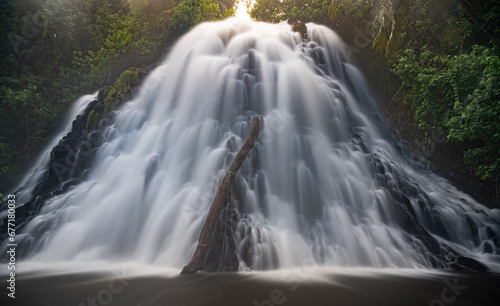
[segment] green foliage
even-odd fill
[[[139,83],[138,70],[132,70],[130,69],[123,72],[120,76],[115,82],[109,91],[105,99],[104,104],[105,106],[104,115],[115,108],[122,103],[127,95],[131,95],[133,88]]]
[[[0,88],[0,100],[2,100],[0,107],[0,114],[2,118],[1,126],[4,137],[10,139],[14,138],[13,143],[14,147],[24,150],[29,150],[27,143],[23,143],[21,140],[26,139],[30,142],[39,142],[43,140],[43,136],[44,130],[50,125],[50,121],[54,119],[55,114],[49,105],[44,105],[42,95],[38,89],[42,85],[42,80],[31,73],[26,72],[14,77],[6,77],[2,78]],[[20,124],[23,128],[18,128]]]
[[[98,122],[97,123],[98,116],[96,113],[95,109],[90,111],[86,122],[86,130],[89,130],[90,128],[94,128],[97,126]]]
[[[100,121],[111,111],[118,107],[131,97],[134,89],[140,82],[139,74],[142,70],[135,68],[131,68],[124,71],[117,79],[111,87],[107,87],[101,90],[100,90],[97,103],[89,113],[85,126],[87,131],[91,130],[98,127]],[[146,73],[143,70],[142,73]]]
[[[494,45],[500,35],[500,29],[497,24],[500,17],[500,4],[495,0],[469,1],[461,0],[434,1],[430,0],[369,0],[331,1],[309,0],[300,1],[290,0],[257,0],[250,13],[253,19],[271,22],[279,22],[290,18],[326,24],[334,29],[350,44],[354,46],[360,61],[373,78],[378,78],[376,84],[378,91],[385,94],[386,98],[405,105],[404,109],[412,111],[419,128],[428,133],[438,127],[448,132],[448,141],[459,143],[465,148],[464,159],[483,178],[496,177],[500,172],[500,145],[499,116],[500,110],[498,74],[500,70],[497,55],[500,47]],[[382,51],[378,56],[368,48],[370,41],[374,49]],[[478,44],[489,47],[473,47]]]
[[[236,13],[236,11],[234,7],[229,9],[228,9],[223,12],[222,17],[224,19],[231,17],[234,17]]]
[[[219,5],[208,0],[182,0],[173,10],[173,12],[169,22],[169,33],[174,37],[178,37],[186,32],[196,24],[202,21],[209,21],[217,19],[219,11]]]
[[[400,80],[404,89],[396,101],[400,103],[406,103],[409,107],[405,109],[414,111],[415,120],[419,128],[428,133],[437,127],[448,131],[448,142],[460,143],[464,149],[464,160],[475,169],[477,174],[484,178],[496,178],[500,172],[499,110],[500,104],[498,93],[498,74],[500,70],[498,63],[498,39],[500,32],[497,24],[500,17],[500,2],[493,0],[473,1],[455,0],[438,1],[424,0],[377,0],[375,1],[332,1],[331,5],[337,5],[337,32],[344,33],[344,37],[355,37],[356,33],[349,32],[350,28],[361,28],[366,35],[370,27],[373,48],[383,50],[389,63],[394,63],[392,71]],[[377,66],[382,60],[378,58],[372,59],[368,68]],[[376,77],[380,80],[386,74],[374,68]],[[392,84],[376,83],[381,88],[391,88]],[[399,93],[399,89],[390,96],[393,101]],[[364,57],[369,57],[370,51],[364,50]],[[367,18],[367,5],[371,11]],[[476,43],[487,47],[476,47]]]
[[[491,50],[483,47],[474,47],[470,53],[453,56],[440,56],[428,51],[423,51],[418,55],[412,50],[406,50],[405,55],[401,57],[394,71],[401,79],[408,90],[406,97],[409,102],[413,104],[416,110],[416,118],[421,129],[428,131],[438,128],[447,128],[449,132],[448,141],[463,143],[468,147],[464,156],[465,160],[475,167],[477,173],[483,178],[492,177],[500,173],[500,107],[500,60]]]
[[[134,58],[147,57],[152,53],[156,53],[161,46],[159,38],[159,34],[154,32],[147,16],[143,13],[139,11],[132,13],[122,8],[114,9],[110,2],[96,1],[86,1],[86,7],[88,11],[93,13],[84,18],[84,22],[87,26],[88,31],[92,34],[94,48],[89,50],[85,53],[79,50],[74,52],[73,63],[91,74],[94,84],[103,84],[108,80],[110,74],[116,74],[117,72],[113,70],[113,65],[119,58],[125,54],[131,54]]]
[[[462,45],[465,37],[459,30],[458,17],[458,4],[453,0],[438,1],[428,0],[376,0],[371,11],[372,21],[372,29],[373,45],[376,49],[384,51],[389,54],[394,58],[401,56],[405,49],[420,49],[425,47],[432,51],[438,52],[449,51]]]
[[[500,58],[492,54],[489,49],[477,48],[471,56],[477,57],[478,64],[484,67],[483,71],[481,72],[479,84],[467,98],[454,104],[453,111],[453,115],[447,123],[449,130],[448,139],[453,142],[465,142],[469,144],[467,149],[464,154],[465,160],[472,164],[476,168],[477,172],[482,178],[495,177],[500,173]]]
[[[15,179],[16,170],[13,165],[13,157],[11,153],[12,149],[10,148],[10,144],[6,142],[4,137],[0,137],[0,159],[2,163],[0,167],[0,176],[4,181]]]
[[[254,19],[275,23],[292,18],[304,22],[309,22],[313,21],[317,23],[321,23],[325,24],[329,22],[330,1],[315,0],[313,1],[289,0],[256,0],[249,14]]]
[[[129,0],[125,1],[126,5],[130,7],[133,12],[137,13],[144,13],[149,16],[153,16],[159,12],[170,10],[176,3],[174,0]]]
[[[254,4],[249,13],[252,18],[258,20],[269,22],[278,22],[286,19],[285,13],[283,11],[283,7],[279,4],[281,4],[280,0],[255,0]]]
[[[55,0],[31,1],[1,0],[0,5],[0,191],[12,187],[23,169],[55,131],[66,109],[77,97],[112,83],[123,71],[131,66],[139,67],[158,60],[168,45],[198,22],[218,18],[234,4],[234,0],[204,0],[182,1],[179,7],[179,0],[96,0],[65,1]],[[187,5],[191,8],[188,24],[184,23],[181,13]],[[95,126],[103,114],[94,114],[89,123]],[[118,100],[109,101],[109,111]]]

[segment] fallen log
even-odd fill
[[[263,116],[256,116],[253,120],[248,134],[241,148],[236,155],[223,179],[220,183],[214,199],[202,229],[198,242],[197,248],[191,260],[183,269],[181,274],[192,274],[202,269],[209,247],[209,243],[218,217],[220,213],[226,205],[228,201],[227,197],[231,176],[235,176],[237,172],[256,141],[263,126]]]

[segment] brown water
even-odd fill
[[[262,272],[250,272],[230,274],[201,274],[182,276],[160,269],[152,273],[151,267],[142,270],[119,270],[115,268],[105,271],[82,272],[77,270],[64,271],[56,269],[34,270],[17,275],[15,301],[7,297],[6,288],[1,288],[1,305],[116,305],[124,306],[131,305],[151,306],[156,305],[254,305],[258,306],[289,305],[489,305],[498,305],[498,291],[500,287],[500,275],[480,273],[453,273],[449,272],[405,269],[395,270],[383,270],[352,268],[326,269],[322,268],[314,271],[294,270]],[[4,273],[0,279],[8,279]]]

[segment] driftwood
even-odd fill
[[[192,274],[202,269],[209,247],[209,243],[218,217],[220,213],[226,205],[228,200],[227,197],[231,176],[235,175],[256,141],[263,125],[263,116],[256,116],[253,120],[250,130],[241,148],[236,155],[223,179],[220,183],[213,202],[205,221],[199,238],[197,248],[190,262],[182,270],[181,274]]]

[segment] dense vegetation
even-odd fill
[[[255,19],[271,22],[278,22],[289,18],[322,23],[334,29],[351,45],[353,52],[372,80],[376,79],[375,90],[386,102],[386,109],[389,125],[403,131],[403,138],[412,139],[406,143],[417,154],[454,168],[453,174],[450,170],[449,175],[458,175],[471,177],[476,176],[489,183],[497,203],[499,203],[500,151],[500,30],[497,23],[500,18],[500,2],[496,0],[469,1],[461,0],[334,0],[330,1],[312,0],[257,0],[250,14]],[[445,158],[436,153],[437,145],[445,141],[440,149],[446,151]],[[450,152],[459,152],[458,158],[451,163]],[[438,135],[443,134],[447,137],[441,141]]]
[[[83,94],[94,92],[103,86],[111,84],[118,75],[130,65],[139,66],[157,61],[171,44],[194,25],[202,21],[218,19],[233,14],[234,0],[21,0],[0,0],[0,192],[6,192],[19,178],[21,171],[31,165],[27,164],[57,129],[58,124],[70,103]]]
[[[401,132],[409,147],[418,154],[452,168],[455,175],[469,178],[475,175],[500,190],[500,90],[498,85],[500,76],[500,30],[497,24],[500,17],[500,4],[498,0],[337,0],[256,0],[250,15],[257,20],[276,22],[291,19],[324,24],[336,30],[351,47],[354,55],[374,83],[374,91],[384,100],[388,124]],[[157,61],[174,41],[198,22],[222,18],[232,13],[233,0],[1,0],[0,8],[0,192],[12,187],[23,169],[54,131],[68,105],[77,97],[111,84],[122,71],[131,65],[139,66]],[[436,131],[442,131],[446,137],[441,142]],[[438,151],[445,150],[444,158]]]

